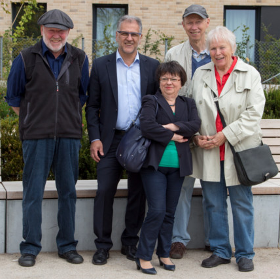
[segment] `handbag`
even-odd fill
[[[135,124],[140,115],[142,110],[141,107],[136,117],[132,122],[130,126],[121,140],[116,151],[116,157],[118,161],[122,166],[124,168],[128,171],[133,172],[139,172],[144,162],[148,152],[148,149],[151,143],[151,140],[146,138],[143,136],[140,127]],[[158,102],[156,112],[157,114],[158,106]]]
[[[278,174],[278,168],[272,156],[269,146],[261,142],[260,146],[248,149],[242,151],[236,152],[233,146],[228,142],[232,152],[235,166],[239,182],[243,185],[247,186],[251,186],[259,184],[264,182]],[[220,111],[218,101],[216,94],[212,91],[214,97],[214,101],[217,107],[217,109],[223,125],[223,127],[227,127],[223,116]]]

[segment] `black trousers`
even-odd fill
[[[114,198],[123,170],[122,166],[118,162],[115,155],[117,147],[123,135],[115,135],[110,148],[106,156],[102,157],[97,166],[97,174],[98,188],[94,203],[94,232],[98,238],[95,240],[96,248],[98,249],[102,248],[107,250],[111,249],[113,245],[111,237],[112,229],[113,208]],[[136,245],[139,239],[138,234],[143,222],[145,214],[145,201],[146,203],[145,195],[140,174],[136,173],[127,172],[128,176],[128,198],[125,217],[125,229],[122,234],[121,239],[123,245]]]

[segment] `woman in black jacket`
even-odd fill
[[[187,78],[184,70],[175,60],[161,64],[157,69],[156,76],[160,84],[160,88],[154,96],[150,95],[144,96],[142,100],[142,110],[140,118],[140,122],[141,130],[144,136],[152,140],[147,157],[141,170],[141,175],[148,203],[148,212],[142,227],[141,232],[136,259],[137,268],[148,274],[156,274],[156,270],[152,267],[151,261],[156,242],[158,239],[157,253],[160,265],[167,270],[175,271],[175,266],[169,258],[169,250],[170,252],[174,216],[180,193],[182,184],[185,176],[192,174],[192,159],[188,140],[199,130],[201,121],[198,116],[197,109],[195,103],[192,99],[182,96],[178,96],[179,91],[185,83]]]

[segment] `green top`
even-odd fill
[[[179,159],[177,149],[174,141],[171,140],[166,147],[160,162],[159,165],[159,167],[168,167],[179,168]],[[173,113],[174,115],[176,114],[174,113]]]

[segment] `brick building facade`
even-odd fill
[[[48,10],[57,8],[62,10],[68,14],[72,19],[74,23],[74,28],[70,33],[69,42],[82,34],[84,38],[84,49],[89,55],[92,50],[93,28],[94,21],[93,14],[93,6],[97,4],[106,4],[127,5],[128,14],[137,16],[141,18],[143,23],[143,34],[145,35],[149,28],[161,31],[168,36],[173,35],[175,38],[171,45],[175,45],[186,39],[186,35],[181,25],[183,12],[186,7],[194,3],[203,5],[206,9],[210,17],[210,29],[218,25],[223,25],[225,17],[224,13],[226,7],[234,6],[239,7],[253,8],[268,7],[272,8],[275,7],[279,8],[280,0],[207,0],[201,0],[197,2],[189,2],[177,0],[96,0],[95,2],[88,0],[49,0],[45,1],[41,0],[36,0],[40,3],[46,3]],[[0,36],[12,25],[12,18],[11,14],[6,14],[1,8],[0,13]],[[12,4],[5,0],[8,6]],[[260,26],[261,22],[257,25]]]

